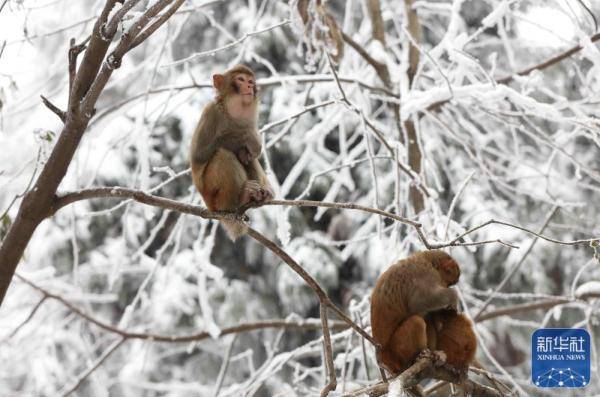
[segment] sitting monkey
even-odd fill
[[[209,210],[233,212],[248,204],[260,205],[273,198],[274,194],[258,159],[262,145],[257,129],[258,100],[254,74],[250,68],[239,64],[223,74],[214,74],[213,85],[217,92],[217,98],[205,107],[192,139],[190,158],[193,182],[203,198]],[[221,220],[230,238],[234,241],[246,232],[246,224],[229,220]]]
[[[457,313],[458,299],[457,291],[449,287],[457,283],[460,276],[460,269],[457,263],[452,257],[440,250],[418,252],[392,265],[379,277],[371,297],[371,322],[373,337],[380,346],[377,352],[378,361],[392,373],[396,374],[405,370],[412,364],[419,353],[426,349],[441,350],[447,355],[446,363],[461,371],[465,370],[474,359],[477,342],[470,320],[466,316]]]

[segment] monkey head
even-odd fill
[[[458,282],[460,275],[460,268],[457,262],[448,254],[440,250],[431,250],[425,251],[419,254],[425,255],[432,265],[439,273],[446,286],[452,286]]]
[[[217,92],[217,101],[222,101],[229,98],[233,95],[239,98],[241,104],[246,106],[254,104],[257,99],[257,88],[255,82],[255,76],[253,71],[245,65],[238,65],[223,73],[225,74],[217,74],[213,75],[213,85]]]

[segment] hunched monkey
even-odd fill
[[[440,250],[418,252],[392,265],[379,277],[371,297],[371,322],[373,337],[379,345],[377,355],[380,362],[392,373],[398,373],[408,368],[419,353],[428,348],[428,333],[436,332],[435,336],[444,335],[443,330],[448,334],[449,329],[455,334],[453,327],[443,328],[446,318],[441,314],[431,318],[429,327],[424,317],[429,313],[445,309],[456,312],[458,304],[458,296],[456,291],[449,287],[457,283],[460,276],[460,269],[457,263],[452,257]],[[436,345],[443,345],[443,341],[437,341]],[[433,328],[431,324],[436,324],[439,328]]]
[[[215,100],[206,105],[194,133],[192,140],[190,158],[193,182],[203,198],[209,210],[233,212],[248,204],[258,206],[273,198],[274,194],[258,158],[262,147],[257,128],[258,100],[254,72],[245,65],[238,65],[224,73],[213,75],[213,85],[217,92]],[[228,220],[221,220],[230,238],[234,241],[246,232],[247,228],[244,223]]]

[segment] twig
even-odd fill
[[[195,53],[183,59],[165,65],[165,67],[177,66],[178,65],[189,62],[201,57],[210,56],[220,51],[226,50],[236,46],[242,43],[249,38],[256,35],[259,35],[289,24],[290,22],[289,20],[285,20],[272,26],[244,34],[243,36],[224,46],[214,49],[206,51]]]
[[[569,245],[588,244],[596,241],[600,241],[600,237],[594,238],[565,241],[558,240],[548,237],[542,235],[524,227],[506,222],[505,222],[492,219],[472,228],[450,241],[450,245],[445,246],[449,246],[458,241],[467,235],[472,233],[475,231],[492,224],[497,224],[514,228],[535,236],[546,241],[562,245]]]
[[[58,116],[63,123],[66,121],[66,112],[60,109],[49,101],[45,96],[41,95],[40,96],[45,106]]]
[[[38,310],[46,300],[48,297],[44,295],[41,300],[37,303],[31,311],[30,313],[25,320],[18,325],[9,335],[6,339],[10,339],[11,338],[26,324],[30,321]]]
[[[342,101],[347,107],[350,110],[357,114],[373,132],[381,144],[385,146],[392,157],[396,154],[393,148],[379,131],[366,117],[361,110],[348,99],[331,59],[326,53],[331,72],[342,97]],[[397,166],[412,180],[425,196],[429,197],[430,195],[426,187],[424,186],[417,173],[412,170],[410,166],[406,166],[398,161],[396,161]]]
[[[234,334],[231,341],[228,346],[218,375],[213,396],[218,397],[220,391],[229,365],[232,351],[235,343],[237,339],[237,334]]]
[[[505,287],[508,282],[521,266],[535,245],[539,238],[538,236],[535,236],[520,259],[514,266],[506,275],[490,295],[479,309],[476,315],[473,317],[475,321],[477,321],[494,298],[496,293],[500,291]],[[559,207],[555,204],[542,225],[539,230],[539,234],[543,233],[552,218],[555,214]]]
[[[335,390],[337,386],[337,382],[334,363],[333,358],[333,354],[330,334],[327,316],[327,307],[321,303],[320,308],[320,315],[321,321],[323,328],[323,346],[325,358],[325,366],[327,370],[329,381],[322,390],[321,397],[327,397],[331,391]]]
[[[444,240],[446,240],[448,236],[448,232],[451,221],[451,218],[456,205],[460,197],[464,191],[466,187],[475,173],[475,171],[472,171],[463,182],[460,187],[453,199],[451,203],[446,216],[447,220],[444,232]]]
[[[577,299],[569,298],[560,298],[544,300],[530,303],[518,304],[494,310],[489,311],[480,315],[477,322],[482,322],[494,318],[539,309],[547,310],[559,305],[576,302],[580,300],[600,298],[600,294],[591,293],[582,295]]]
[[[86,370],[79,376],[74,385],[61,395],[64,397],[68,396],[72,393],[76,391],[87,378],[91,374],[102,365],[103,362],[115,351],[126,341],[126,338],[121,338],[112,343],[105,352]]]

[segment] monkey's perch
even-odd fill
[[[463,388],[466,394],[475,397],[503,397],[502,393],[492,388],[480,384],[469,379],[462,379],[460,374],[444,364],[445,358],[437,352],[431,352],[427,351],[420,355],[413,365],[388,383],[379,383],[375,385],[360,389],[345,395],[342,397],[356,397],[366,395],[370,397],[377,397],[388,393],[390,388],[398,386],[403,390],[416,395],[423,395],[419,390],[409,390],[416,387],[418,383],[427,378],[435,379],[459,385]]]

